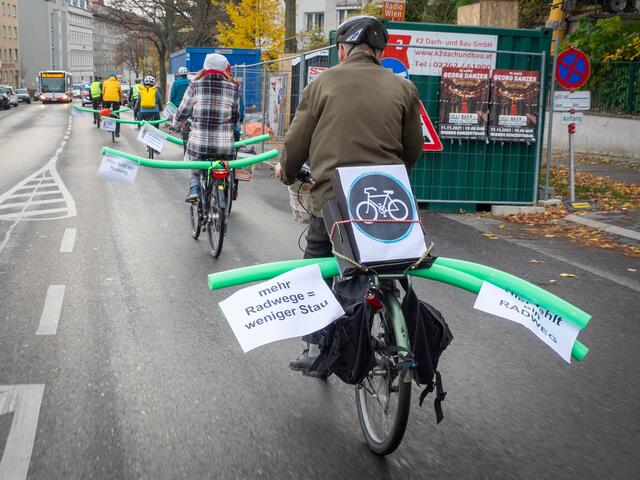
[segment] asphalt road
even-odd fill
[[[100,146],[112,144],[110,135],[91,126],[91,117],[75,118],[67,135],[69,116],[65,106],[35,104],[0,118],[0,129],[12,134],[0,141],[0,196],[51,160],[65,139],[54,166],[64,186],[44,171],[30,194],[45,183],[69,192],[71,200],[59,192],[61,211],[39,216],[28,214],[32,206],[4,210],[15,213],[0,218],[0,451],[0,477],[25,479],[28,464],[28,479],[292,478],[627,479],[640,477],[640,356],[639,279],[626,269],[640,266],[621,254],[578,248],[559,238],[536,242],[511,239],[492,240],[480,234],[483,226],[440,215],[427,215],[425,220],[439,255],[481,262],[508,271],[542,285],[594,315],[579,339],[592,349],[584,362],[568,365],[520,325],[473,310],[474,295],[440,284],[416,281],[418,294],[444,312],[456,338],[440,362],[446,388],[445,419],[438,427],[429,401],[420,409],[415,388],[409,427],[400,449],[384,459],[373,456],[362,443],[352,389],[333,378],[325,383],[290,371],[286,364],[300,352],[300,341],[284,341],[243,353],[216,304],[236,290],[210,292],[206,284],[207,273],[253,264],[301,257],[296,243],[303,227],[293,223],[287,194],[267,170],[258,170],[251,184],[242,184],[220,260],[210,258],[205,239],[192,240],[184,198],[189,184],[185,172],[141,169],[132,187],[107,182],[97,177]],[[115,148],[144,154],[133,127],[126,125]],[[182,149],[167,143],[162,158],[178,159]],[[559,277],[566,271],[577,277]]]

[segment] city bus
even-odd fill
[[[40,71],[38,77],[38,89],[40,93],[39,99],[44,103],[57,102],[72,102],[72,76],[70,73],[62,71]]]

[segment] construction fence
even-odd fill
[[[541,165],[544,113],[549,77],[548,39],[542,39],[540,47],[530,40],[525,50],[515,40],[509,48],[495,48],[497,42],[480,42],[466,47],[422,44],[405,44],[387,47],[382,64],[416,85],[427,117],[423,123],[425,152],[411,173],[412,186],[417,199],[435,210],[473,210],[481,204],[531,204],[537,202],[539,169]],[[315,80],[324,70],[337,63],[337,49],[333,46],[260,64],[234,67],[234,74],[240,79],[257,76],[261,79],[253,86],[260,91],[246,92],[249,82],[242,82],[244,93],[260,100],[259,105],[246,105],[244,130],[248,135],[270,133],[276,142],[281,142],[291,122],[305,86]],[[433,149],[437,136],[442,141],[442,150]]]

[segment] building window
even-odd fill
[[[324,12],[310,12],[305,14],[305,30],[324,30]]]
[[[337,25],[339,25],[345,21],[348,18],[359,12],[360,11],[356,8],[345,7],[341,8],[338,8],[336,12],[337,21]]]

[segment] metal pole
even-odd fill
[[[262,75],[264,80],[263,86],[264,86],[262,94],[263,101],[262,102],[262,133],[264,136],[265,132],[266,117],[268,113],[268,98],[269,92],[267,74],[267,66],[266,62],[263,66]],[[265,149],[265,143],[261,141],[261,153],[264,153]]]
[[[553,120],[554,109],[553,106],[555,91],[555,87],[556,83],[555,79],[555,75],[557,67],[557,61],[559,46],[559,38],[560,22],[556,22],[555,26],[556,32],[554,44],[554,51],[551,75],[550,76],[551,81],[550,90],[550,105],[551,105],[548,125],[547,142],[546,162],[545,181],[545,188],[544,195],[547,201],[550,197],[549,187],[550,173],[550,167],[552,155],[552,142]]]
[[[570,179],[570,200],[572,203],[575,202],[575,171],[573,149],[573,135],[571,132],[572,125],[569,125],[569,134],[568,145],[569,159],[569,163],[570,173],[569,171]]]
[[[242,130],[245,136],[246,136],[246,123],[247,97],[246,93],[247,85],[247,68],[245,64],[243,67],[242,85],[243,89],[243,94],[242,92],[243,97],[242,99],[244,103],[244,110],[245,110],[243,118],[243,126]]]
[[[299,79],[299,85],[298,92],[299,90],[298,99],[298,105],[299,105],[303,97],[304,84],[305,76],[305,62],[306,62],[304,53],[300,53],[300,61],[299,66],[300,64]]]
[[[536,204],[538,200],[539,177],[542,158],[542,121],[544,118],[545,111],[544,98],[544,93],[546,86],[546,53],[544,50],[541,58],[540,79],[540,89],[538,115],[538,120],[536,132],[537,140],[534,174],[533,189],[534,187],[533,198],[534,204]]]

